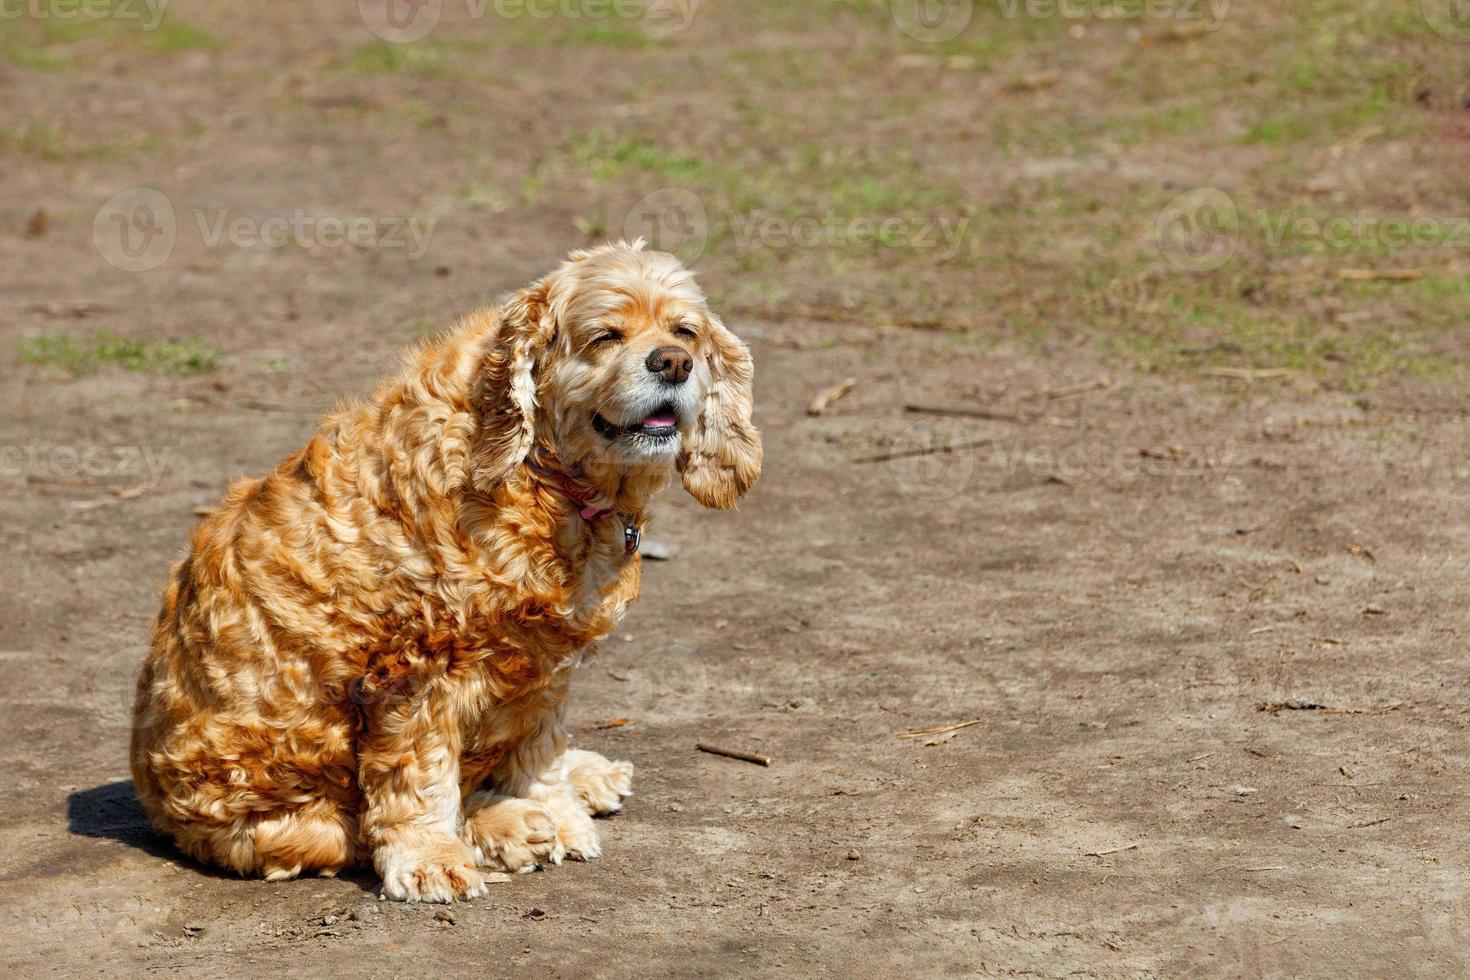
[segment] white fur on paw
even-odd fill
[[[448,903],[480,897],[488,891],[486,882],[474,865],[472,851],[453,837],[414,845],[386,845],[376,857],[382,871],[383,881],[382,894],[390,899],[409,902]]]
[[[567,782],[589,813],[600,816],[612,814],[621,810],[623,800],[632,795],[633,763],[626,761],[612,761],[597,753],[581,750],[569,750],[566,754]]]
[[[473,850],[476,864],[482,867],[518,874],[534,872],[545,862],[557,863],[557,828],[553,820],[539,804],[529,800],[490,796],[471,812],[464,825],[462,837]]]
[[[561,858],[586,861],[594,860],[602,856],[602,847],[597,829],[590,816],[578,804],[570,802],[561,812],[555,814],[557,821],[557,842],[559,854],[555,863],[561,864]]]

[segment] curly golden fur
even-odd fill
[[[611,630],[640,589],[640,560],[624,540],[645,523],[650,499],[676,477],[706,507],[732,507],[759,476],[762,446],[750,419],[752,367],[748,351],[708,308],[690,273],[668,254],[645,251],[640,240],[573,254],[558,270],[411,353],[404,371],[381,384],[369,402],[351,404],[325,419],[311,440],[262,480],[240,480],[193,536],[191,552],[174,570],[138,684],[130,762],[138,794],[153,823],[197,859],[273,880],[372,862],[392,899],[450,901],[483,893],[483,868],[519,872],[568,857],[595,858],[601,847],[590,816],[615,811],[630,792],[632,765],[568,747],[562,712],[574,667]]]

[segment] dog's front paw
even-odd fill
[[[632,795],[633,763],[626,761],[612,761],[597,753],[583,750],[568,750],[565,755],[567,770],[567,780],[576,796],[590,814],[604,816],[620,811],[625,798]]]
[[[554,863],[560,864],[563,858],[585,861],[594,860],[602,856],[602,847],[597,829],[591,818],[580,805],[580,800],[574,803],[569,800],[567,805],[557,816],[557,848],[553,855]]]
[[[464,843],[451,837],[445,837],[407,844],[387,844],[375,855],[383,880],[382,894],[390,899],[409,902],[448,903],[480,897],[487,892],[486,882],[475,866],[474,854]]]
[[[514,873],[528,873],[536,870],[544,863],[559,863],[556,824],[541,806],[529,800],[507,797],[486,793],[473,796],[466,807],[468,814],[462,832],[463,839],[473,850],[476,863],[482,867]]]

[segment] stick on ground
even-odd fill
[[[845,396],[853,389],[857,382],[856,377],[849,377],[821,392],[809,405],[807,411],[810,416],[819,416],[825,413],[830,406]]]
[[[885,453],[853,459],[853,463],[866,464],[885,462],[899,459],[939,454],[945,454],[967,449],[977,448],[992,444],[994,440],[989,438],[979,440]]]
[[[1026,420],[1014,413],[1001,412],[979,407],[965,406],[906,404],[903,409],[908,413],[960,417],[965,417],[996,421],[1021,422]]]
[[[711,754],[748,762],[768,768],[771,764],[771,759],[765,756],[718,747],[705,743],[696,743],[696,748],[700,751]]]
[[[915,738],[933,735],[939,735],[977,725],[982,723],[984,719],[974,719],[966,721],[924,730],[917,730],[898,733],[898,737],[905,738]]]
[[[1086,383],[1035,392],[1021,396],[1021,400],[1031,400],[1036,399],[1053,400],[1067,398],[1094,391],[1110,388],[1113,383],[1110,378],[1102,377]]]

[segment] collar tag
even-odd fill
[[[641,528],[631,523],[626,523],[624,528],[625,534],[625,553],[630,557],[634,555],[638,552],[641,542]]]

